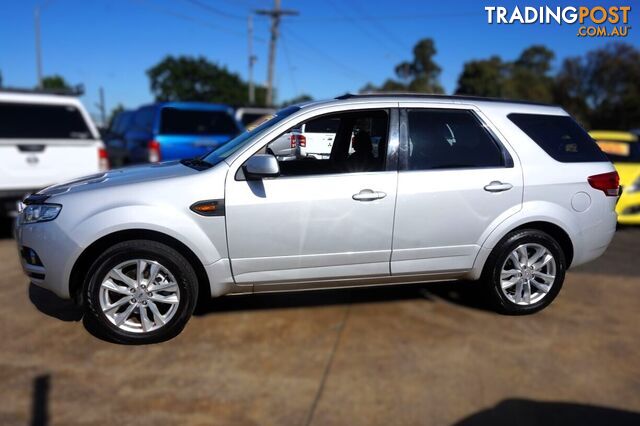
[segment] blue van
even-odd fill
[[[242,125],[235,119],[234,110],[226,105],[195,102],[163,102],[142,106],[136,110],[129,127],[125,134],[125,138],[128,155],[127,163],[131,164],[190,158],[200,156],[226,143],[244,130]]]

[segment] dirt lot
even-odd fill
[[[29,284],[19,268],[13,240],[0,239],[0,328],[2,341],[0,355],[0,424],[127,424],[276,424],[280,425],[375,424],[475,425],[480,424],[640,424],[640,230],[619,230],[611,248],[601,260],[570,272],[561,295],[549,309],[529,317],[504,317],[487,310],[473,283],[446,283],[366,289],[223,298],[215,301],[193,318],[181,336],[163,344],[141,347],[120,346],[101,341],[86,331],[76,309]]]

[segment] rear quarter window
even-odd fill
[[[74,105],[57,105],[35,104],[3,102],[0,106],[0,138],[15,139],[85,139],[94,138],[81,112]]]
[[[548,154],[557,161],[566,163],[581,162],[608,162],[609,160],[596,143],[580,125],[572,118],[568,116],[563,116],[536,114],[528,114],[512,113],[507,117],[515,124]]]

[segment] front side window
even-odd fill
[[[265,149],[260,151],[275,155],[279,162],[281,176],[297,176],[323,174],[369,172],[385,170],[386,151],[389,127],[389,113],[385,110],[366,110],[337,113],[314,118],[291,128],[266,145]]]
[[[79,110],[73,105],[56,105],[13,103],[0,103],[0,138],[21,139],[82,139],[93,138],[86,122]]]
[[[408,132],[409,136],[408,159],[408,170],[428,170],[458,168],[473,168],[504,167],[505,163],[503,152],[491,135],[471,111],[467,110],[439,109],[414,109],[408,111]]]

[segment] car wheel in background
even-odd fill
[[[97,333],[108,340],[120,343],[146,344],[167,340],[179,334],[191,316],[197,300],[198,293],[197,276],[189,262],[179,253],[167,245],[152,241],[142,240],[135,240],[119,243],[111,247],[98,257],[89,270],[86,282],[85,292],[87,315]]]
[[[565,277],[566,265],[565,256],[558,242],[545,232],[533,229],[525,229],[511,232],[501,240],[492,251],[485,265],[482,278],[487,286],[492,300],[501,312],[509,314],[528,314],[538,312],[550,304],[558,294],[561,289]]]

